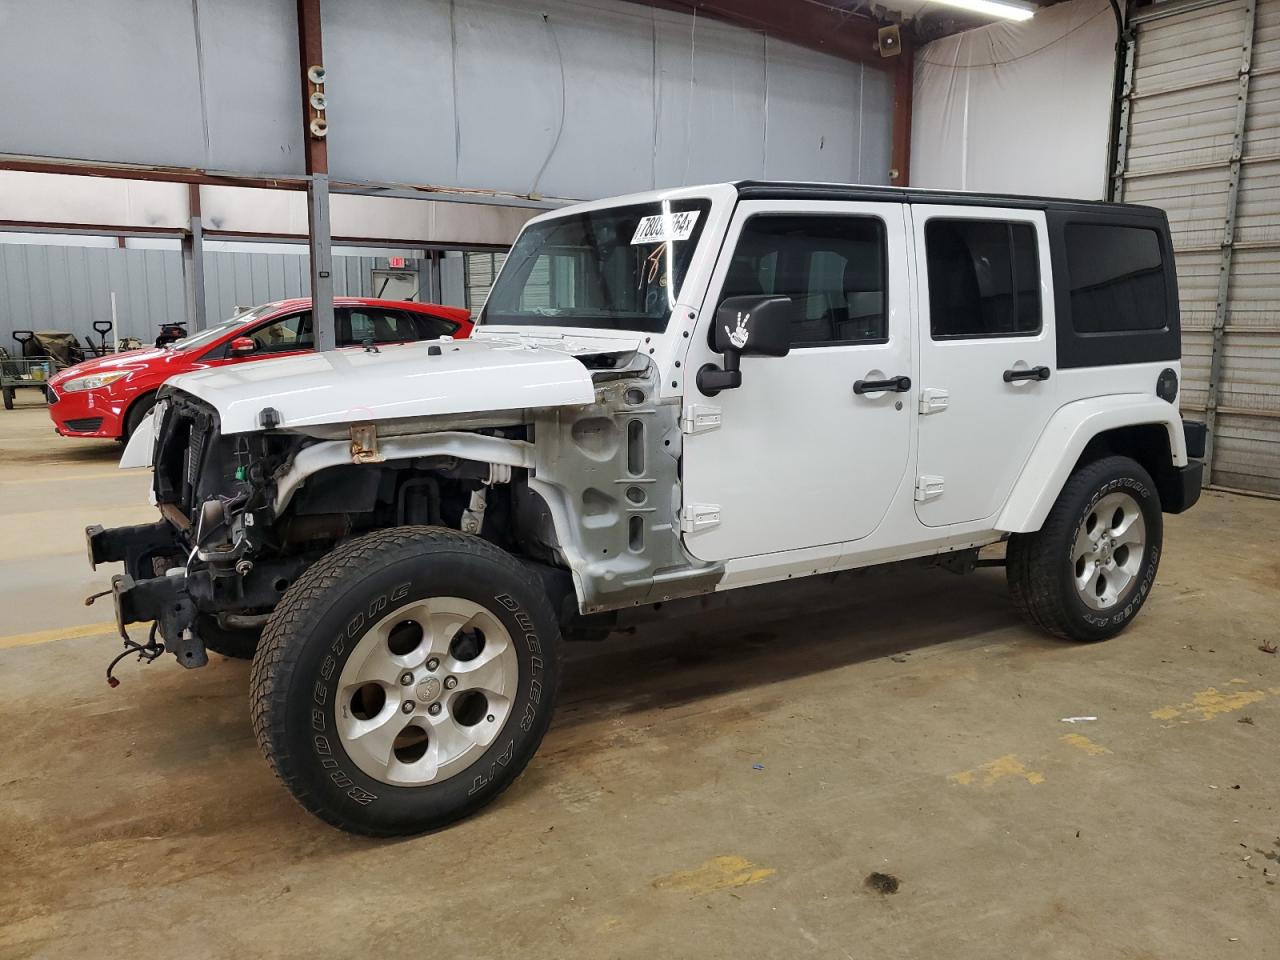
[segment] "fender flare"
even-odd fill
[[[1121,427],[1157,424],[1166,428],[1174,467],[1182,467],[1188,464],[1185,436],[1178,408],[1149,394],[1128,394],[1092,398],[1071,402],[1059,408],[1051,418],[1021,472],[995,524],[996,530],[1012,533],[1032,532],[1040,528],[1088,443],[1101,433]]]

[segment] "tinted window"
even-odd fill
[[[419,339],[432,339],[451,336],[458,330],[458,323],[428,314],[406,312],[406,316],[417,326]]]
[[[932,336],[936,339],[955,337],[996,337],[1034,334],[1042,327],[1036,234],[1031,224],[998,221],[933,219],[926,224],[926,248]]]
[[[259,353],[280,352],[308,349],[314,349],[311,312],[307,312],[291,315],[265,325],[248,334],[254,341]]]
[[[1081,333],[1114,332],[1164,329],[1167,322],[1166,286],[1158,234],[1153,230],[1135,227],[1094,224],[1068,224],[1065,233],[1070,290],[1072,322],[1075,330]]]
[[[883,342],[887,341],[886,286],[886,244],[884,222],[874,217],[782,216],[758,215],[749,219],[742,230],[722,291],[722,298],[751,295],[778,295],[791,297],[799,308],[792,329],[792,347],[817,346],[838,343]]]
[[[370,341],[376,344],[387,344],[435,338],[452,334],[457,327],[449,321],[421,314],[374,308],[345,308],[338,311],[339,344],[360,344]]]

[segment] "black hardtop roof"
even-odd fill
[[[794,181],[741,180],[733,183],[741,200],[812,200],[886,202],[986,206],[1072,211],[1080,213],[1095,213],[1112,210],[1129,214],[1164,215],[1157,207],[1099,201],[901,187]]]

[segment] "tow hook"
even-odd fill
[[[126,633],[123,641],[125,649],[111,660],[106,671],[106,676],[109,687],[116,688],[120,682],[118,678],[113,675],[113,671],[119,662],[131,654],[137,653],[139,662],[151,663],[166,651],[164,645],[157,640],[158,625],[153,623],[150,629],[147,644],[139,644],[129,638]]]

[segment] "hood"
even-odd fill
[[[89,375],[104,373],[122,369],[131,370],[145,368],[162,359],[167,355],[172,356],[174,352],[153,348],[147,348],[106,355],[102,357],[89,359],[59,371],[50,381],[55,388],[65,381]]]
[[[403,418],[585,404],[595,400],[590,370],[563,350],[509,340],[488,338],[481,340],[448,340],[384,346],[377,352],[349,349],[232,365],[176,376],[168,384],[200,398],[218,410],[224,435],[259,430],[259,411],[270,406],[280,413],[281,427],[292,428]]]

